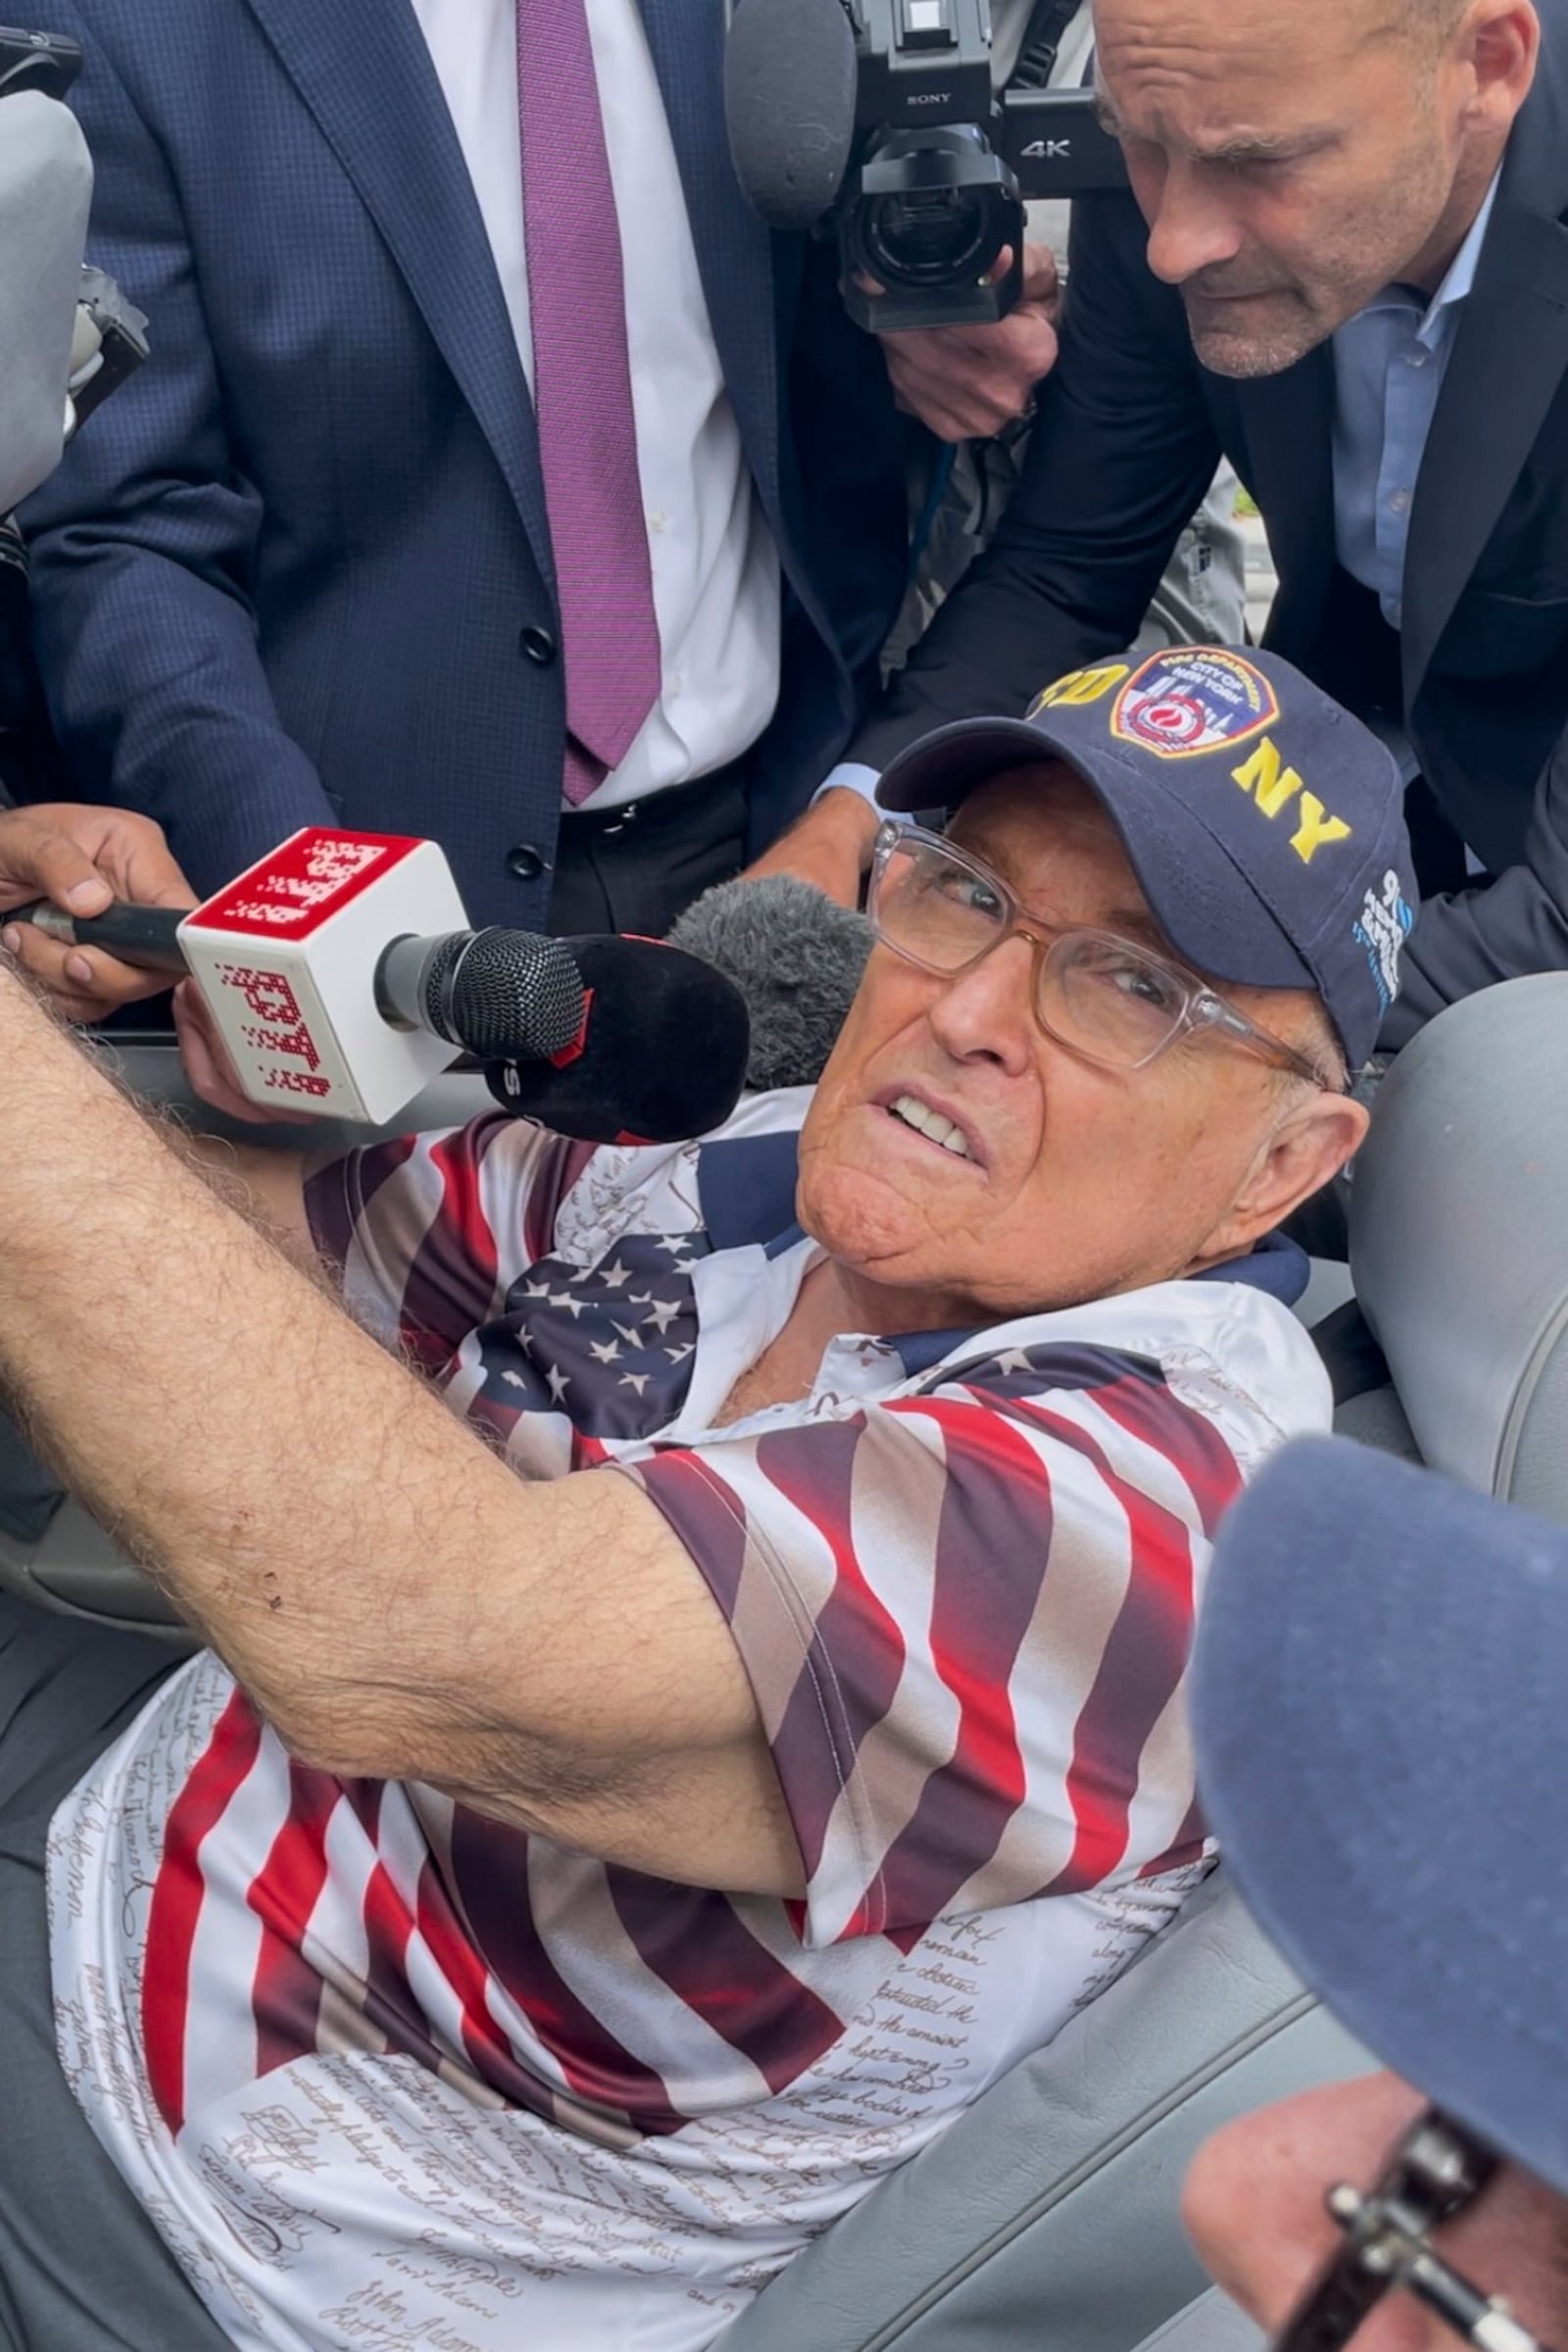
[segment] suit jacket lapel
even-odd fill
[[[388,8],[378,0],[247,0],[254,14],[377,225],[500,465],[547,584],[555,580],[530,398],[466,165],[415,13],[407,4]]]
[[[1331,347],[1322,344],[1281,374],[1240,380],[1234,385],[1257,506],[1267,521],[1271,549],[1289,599],[1291,646],[1298,652],[1309,642],[1328,593],[1336,563],[1332,460],[1334,378]]]
[[[1417,482],[1406,556],[1402,630],[1405,708],[1413,706],[1436,647],[1498,519],[1568,368],[1568,230],[1559,221],[1511,204],[1505,177],[1489,226],[1473,290],[1465,300]]]

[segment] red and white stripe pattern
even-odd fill
[[[734,2281],[737,2296],[1061,2022],[1175,1906],[1205,1847],[1182,1701],[1192,1624],[1215,1521],[1250,1467],[1284,1436],[1326,1420],[1325,1387],[1305,1337],[1277,1302],[1237,1283],[1183,1283],[974,1335],[913,1374],[889,1343],[838,1342],[801,1407],[721,1430],[685,1426],[704,1347],[755,1354],[767,1283],[776,1326],[811,1250],[716,1250],[699,1225],[689,1152],[583,1153],[500,1119],[387,1149],[325,1169],[312,1187],[317,1229],[357,1310],[446,1381],[453,1403],[533,1464],[592,1457],[635,1477],[679,1533],[723,1608],[752,1679],[809,1877],[803,1905],[666,1885],[527,1838],[416,1787],[342,1784],[293,1762],[213,1659],[179,1675],[57,1817],[56,1983],[87,1987],[61,2030],[93,2123],[155,2213],[180,2212],[175,2249],[237,2342],[350,2344],[323,2320],[302,2328],[283,2276],[313,2277],[314,2312],[369,2263],[355,2218],[373,2210],[378,2245],[431,2241],[431,2218],[409,2177],[407,2082],[442,2085],[441,2132],[507,2126],[552,2218],[521,2230],[517,2265],[559,2277],[564,2237],[606,2272],[604,2313],[646,2284],[649,2245],[663,2276]],[[428,2260],[472,2261],[500,2227],[455,2187]],[[527,1311],[530,1292],[554,1314],[550,1388]],[[605,2205],[639,2221],[624,2264],[608,2243]],[[474,2344],[520,2341],[514,2293]],[[294,2163],[304,2220],[283,2226],[273,2205]],[[740,2305],[693,2304],[693,2347]],[[125,2037],[137,2058],[110,2081],[93,2056]],[[264,2183],[268,2232],[234,2227]]]
[[[1088,1889],[1192,1861],[1203,1848],[1179,1700],[1207,1537],[1242,1474],[1211,1422],[1170,1394],[1156,1363],[1103,1349],[1045,1346],[979,1362],[918,1396],[900,1396],[850,1420],[661,1455],[637,1474],[702,1564],[748,1661],[808,1869],[810,1940],[917,1929],[942,1914]]]

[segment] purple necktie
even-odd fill
[[[556,570],[565,676],[567,737],[564,793],[577,807],[623,759],[662,692],[662,660],[638,465],[627,342],[620,240],[584,0],[515,0],[524,217],[538,438]]]

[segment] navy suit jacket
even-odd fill
[[[88,61],[74,96],[98,171],[91,253],[150,315],[155,358],[96,417],[25,515],[34,550],[35,648],[74,791],[157,816],[198,887],[211,889],[299,824],[333,820],[440,839],[476,921],[543,922],[559,808],[564,721],[552,555],[529,397],[473,190],[425,43],[408,0],[59,0],[49,24],[80,40]],[[822,778],[875,686],[877,653],[904,591],[907,430],[895,416],[880,348],[844,318],[829,250],[768,234],[743,205],[727,157],[720,87],[722,0],[641,0],[682,173],[712,325],[759,494],[781,553],[786,584],[781,705],[748,770],[754,850],[775,835]]]
[[[1425,904],[1383,1041],[1396,1046],[1445,1004],[1512,974],[1568,967],[1568,0],[1537,0],[1544,37],[1538,78],[1514,127],[1473,290],[1464,303],[1411,507],[1400,634],[1387,631],[1375,602],[1337,568],[1332,470],[1333,361],[1327,344],[1276,377],[1226,380],[1198,366],[1180,297],[1148,270],[1146,225],[1130,195],[1083,201],[1075,208],[1070,292],[1057,369],[1045,387],[1024,481],[993,545],[925,637],[888,702],[849,755],[879,767],[905,743],[946,717],[1023,708],[1053,676],[1132,643],[1154,585],[1223,451],[1262,512],[1281,585],[1266,641],[1358,711],[1383,711],[1405,726],[1438,808],[1496,879]]]

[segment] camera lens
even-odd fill
[[[917,287],[979,279],[992,265],[1005,240],[1005,225],[999,225],[992,191],[965,187],[925,188],[876,199],[867,203],[860,226],[865,250],[873,273],[886,283]]]
[[[859,171],[859,185],[844,212],[841,241],[852,270],[869,276],[890,292],[936,302],[971,302],[1005,245],[1021,245],[1023,220],[1016,179],[974,124],[949,124],[875,134]]]

